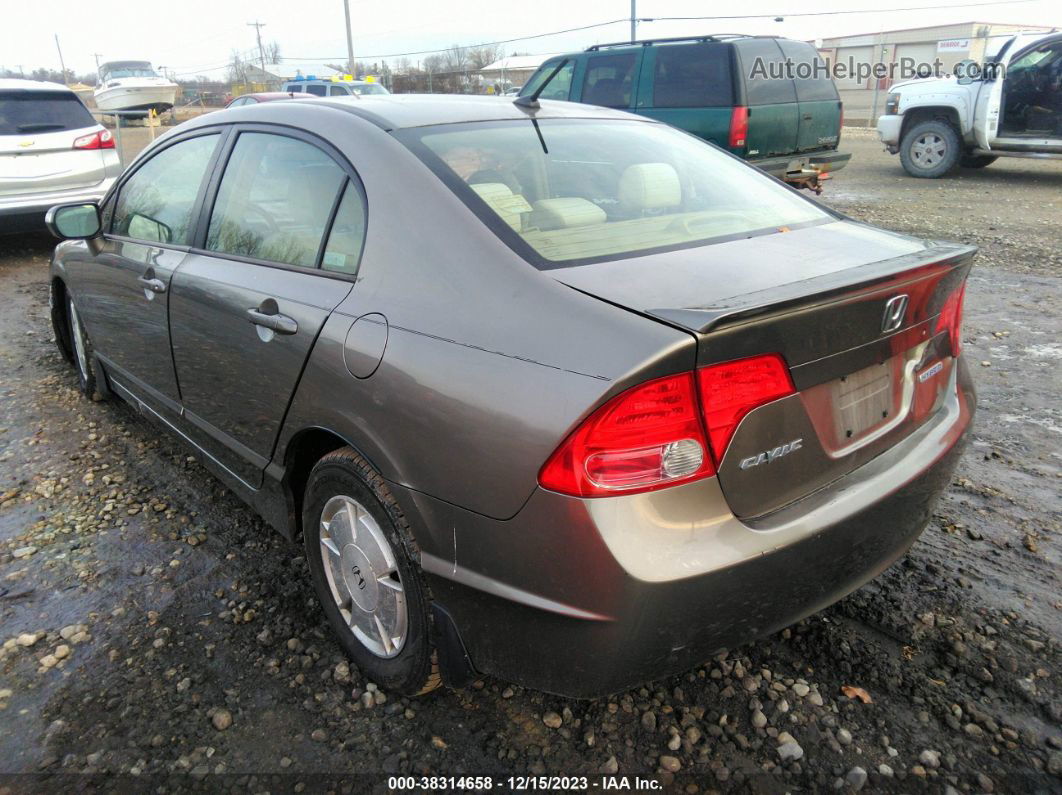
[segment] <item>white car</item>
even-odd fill
[[[73,91],[60,84],[20,79],[0,79],[0,231],[17,231],[43,225],[45,212],[53,205],[99,201],[122,171],[111,132],[98,123]]]
[[[888,152],[899,155],[904,169],[914,177],[940,178],[959,165],[969,168],[984,168],[999,157],[1062,158],[1062,32],[1021,34],[1008,38],[983,66],[967,60],[956,65],[956,74],[945,78],[917,80],[894,85],[886,100],[885,114],[878,118],[877,130]]]

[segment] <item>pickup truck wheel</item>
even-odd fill
[[[319,600],[341,646],[366,677],[384,688],[410,695],[425,693],[442,684],[436,654],[433,647],[430,618],[430,597],[416,560],[416,546],[405,519],[382,477],[360,456],[350,448],[342,448],[321,458],[310,474],[304,500],[303,531],[307,559]]]
[[[940,178],[952,170],[958,164],[961,154],[961,144],[958,135],[953,126],[946,122],[937,120],[930,120],[913,125],[903,137],[900,148],[901,163],[908,174],[921,178]]]
[[[998,156],[984,155],[976,155],[964,154],[960,160],[960,166],[964,168],[984,168],[997,160]]]

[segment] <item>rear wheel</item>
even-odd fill
[[[964,168],[984,168],[997,160],[998,156],[984,155],[978,155],[964,154],[960,160],[960,166]]]
[[[938,178],[944,176],[956,166],[961,155],[961,148],[958,134],[953,126],[945,121],[933,119],[914,124],[903,137],[900,148],[900,156],[903,167],[912,176],[923,178]]]
[[[415,559],[415,546],[405,519],[382,477],[349,447],[327,454],[313,467],[306,490],[303,515],[304,544],[317,595],[343,649],[368,679],[387,689],[412,695],[427,692],[442,684],[431,640],[428,592]]]
[[[73,353],[74,365],[78,375],[80,389],[89,399],[99,400],[99,395],[94,366],[94,350],[90,340],[81,323],[80,317],[72,299],[68,295],[67,300],[67,315],[70,338],[70,346]]]

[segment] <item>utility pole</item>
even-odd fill
[[[637,37],[636,30],[637,26],[636,5],[637,0],[631,0],[630,27],[630,39],[632,43],[636,41]]]
[[[261,23],[256,20],[254,23],[247,23],[248,26],[254,26],[256,30],[257,41],[260,55],[260,64],[262,72],[262,81],[265,82],[265,64],[264,51],[262,43],[260,31],[261,27],[265,26],[265,23]]]
[[[97,70],[97,75],[99,72],[100,64],[99,60],[102,54],[98,53],[93,53],[93,55],[95,59]]]
[[[352,38],[352,34],[349,4],[349,0],[343,0],[348,56],[348,73],[356,78]]]
[[[65,65],[63,59],[59,42],[58,35],[54,34],[56,44],[60,62],[61,66],[62,81],[65,86],[67,82]]]

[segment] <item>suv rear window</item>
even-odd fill
[[[785,57],[792,62],[797,100],[801,102],[827,100],[838,100],[839,96],[825,64],[815,49],[810,44],[788,40],[779,40],[778,43]],[[808,77],[802,77],[805,73]]]
[[[72,93],[57,91],[18,91],[0,92],[0,135],[12,135],[77,130],[96,126],[96,121],[78,98]]]
[[[443,125],[399,131],[397,136],[431,167],[450,188],[511,247],[539,268],[581,264],[700,245],[721,240],[775,232],[830,220],[830,216],[810,200],[802,198],[755,169],[704,142],[666,125],[642,121],[538,119],[537,127],[529,120]]]
[[[786,75],[784,57],[775,39],[747,39],[735,43],[740,58],[742,78],[745,82],[747,104],[750,106],[796,102],[796,96],[792,79],[771,79],[771,75]]]
[[[729,106],[733,105],[733,91],[730,67],[729,47],[721,42],[682,45],[667,45],[656,48],[655,55],[653,106],[657,108],[708,107]]]

